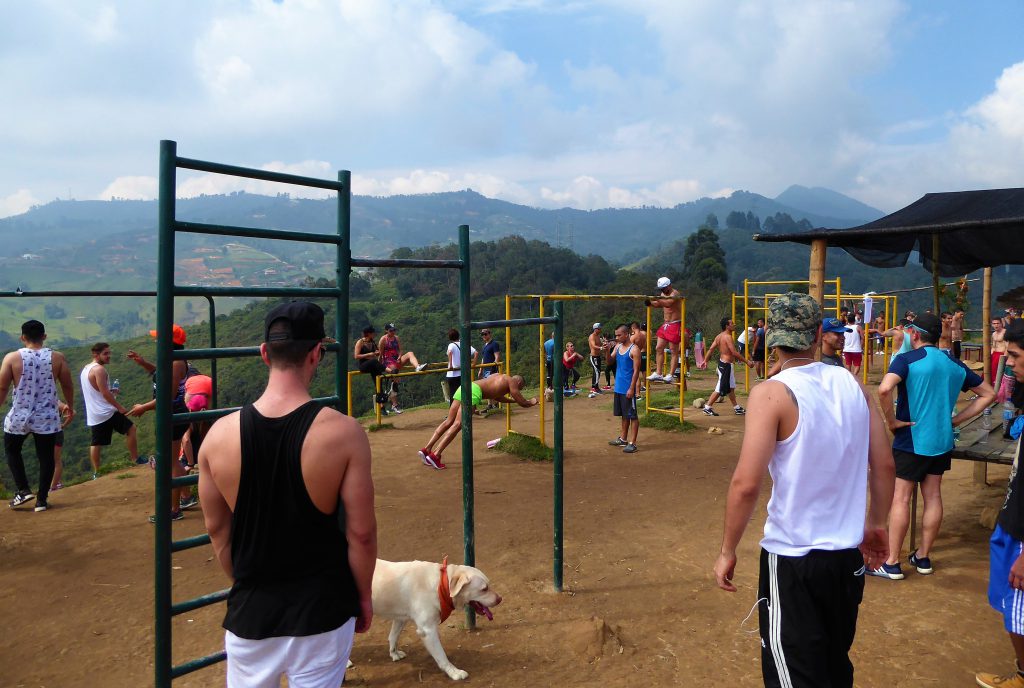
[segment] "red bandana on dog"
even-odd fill
[[[454,603],[451,597],[450,588],[447,571],[448,558],[445,554],[440,566],[440,577],[437,594],[440,606],[440,622],[444,622],[451,615],[454,610]]]

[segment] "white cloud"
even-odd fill
[[[106,187],[98,196],[99,200],[125,199],[130,200],[147,200],[156,198],[158,190],[158,181],[156,177],[140,176],[126,176],[117,178]]]
[[[28,211],[31,207],[41,202],[32,195],[29,189],[18,189],[15,193],[0,199],[0,217],[4,217],[21,214]]]

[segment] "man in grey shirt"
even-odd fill
[[[845,367],[840,353],[845,342],[844,333],[853,331],[846,327],[837,319],[829,318],[822,321],[821,354],[821,362],[830,365]]]

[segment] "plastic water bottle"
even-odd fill
[[[961,432],[959,426],[953,426],[953,432],[954,444],[959,444],[961,437]],[[957,414],[955,408],[950,417],[955,417]]]
[[[1007,399],[1003,404],[1003,434],[1004,438],[1010,438],[1009,429],[1013,422],[1015,414],[1015,407],[1010,399]]]
[[[120,386],[119,379],[115,378],[110,385],[110,390],[115,397],[120,391]]]
[[[989,440],[989,433],[992,428],[991,409],[987,407],[983,412],[981,422],[982,434],[978,441],[979,444],[987,444]]]

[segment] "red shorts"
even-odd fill
[[[676,321],[676,322],[665,323],[657,329],[656,336],[660,339],[664,339],[673,343],[679,343],[681,340],[681,331],[680,322]]]
[[[860,366],[862,362],[862,352],[843,352],[844,359],[847,366]]]

